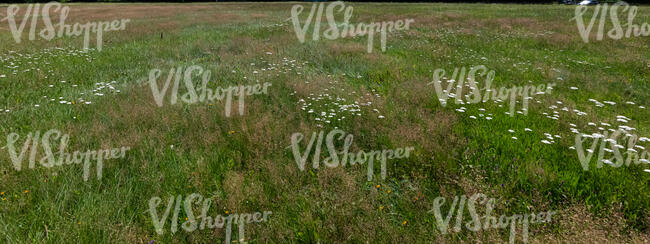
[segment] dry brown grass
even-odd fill
[[[584,206],[578,205],[573,205],[563,210],[557,215],[558,219],[553,220],[554,225],[559,225],[560,233],[552,233],[546,232],[541,229],[542,233],[532,239],[531,243],[650,243],[650,233],[641,233],[628,231],[623,217],[619,210],[611,210],[612,215],[604,217],[597,217],[590,213]]]

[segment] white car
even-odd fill
[[[598,1],[592,0],[585,0],[577,4],[580,5],[597,5],[598,3]]]

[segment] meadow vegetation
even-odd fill
[[[253,243],[342,243],[507,242],[508,229],[493,229],[477,232],[440,233],[431,210],[435,198],[482,193],[497,200],[496,215],[556,211],[551,222],[532,225],[529,240],[536,243],[561,242],[625,242],[644,243],[650,240],[650,180],[649,164],[583,169],[576,152],[573,128],[590,134],[595,128],[588,122],[617,124],[616,116],[626,116],[638,136],[650,136],[650,38],[643,37],[583,42],[573,19],[575,7],[558,5],[449,4],[354,4],[353,23],[413,19],[409,30],[390,32],[385,53],[376,41],[374,52],[368,54],[365,37],[311,40],[299,43],[289,18],[293,3],[241,3],[130,4],[70,4],[68,23],[130,19],[123,30],[105,33],[102,51],[82,52],[83,37],[66,37],[15,43],[6,22],[0,23],[0,227],[0,240],[10,243],[186,243],[209,243],[224,239],[224,229],[169,233],[157,234],[148,211],[149,198],[196,194],[212,198],[212,214],[272,212],[267,221],[246,227],[246,240]],[[526,115],[507,116],[508,106],[492,102],[441,106],[431,81],[435,69],[451,69],[484,65],[495,72],[493,88],[554,83],[553,93],[534,97]],[[19,147],[28,133],[52,129],[69,135],[68,151],[129,147],[124,157],[104,161],[101,181],[93,175],[83,182],[84,168],[77,166],[15,170],[3,139],[10,133],[20,134]],[[307,167],[301,172],[290,149],[292,133],[305,135],[338,129],[355,136],[351,152],[413,147],[409,157],[389,160],[386,179],[379,177],[379,166],[370,182],[364,167]],[[158,105],[148,84],[151,69],[162,69],[161,84],[171,68],[195,66],[211,71],[210,88],[271,83],[266,94],[246,97],[243,115],[236,108],[227,118],[223,100]],[[635,22],[650,23],[650,7],[640,7]],[[598,107],[591,100],[616,102]],[[0,20],[6,16],[6,6],[0,6]],[[37,151],[36,159],[43,158],[43,150]]]

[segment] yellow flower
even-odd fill
[[[225,211],[225,214],[229,214],[229,211]]]
[[[24,194],[25,193],[29,193],[29,190],[25,190]]]
[[[0,192],[0,195],[4,195],[5,192]]]
[[[407,221],[406,220],[401,224],[406,225],[407,223]]]
[[[7,199],[5,198],[1,199],[4,201]]]
[[[228,133],[233,134],[236,132],[233,130]]]
[[[383,210],[384,206],[380,206],[379,209],[379,210]]]
[[[390,194],[391,192],[391,190],[388,190],[387,193]]]
[[[76,224],[80,225],[82,223],[80,221]]]
[[[377,184],[376,188],[380,188],[382,186],[378,185]]]
[[[186,217],[185,220],[186,221],[189,219]]]

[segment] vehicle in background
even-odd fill
[[[599,4],[598,1],[594,0],[585,0],[577,4],[580,5],[595,5]]]

